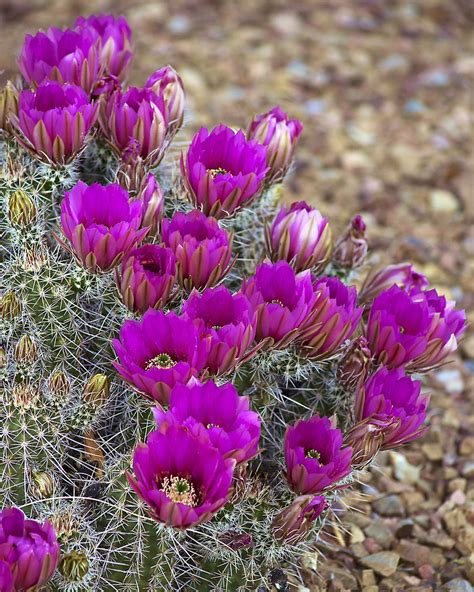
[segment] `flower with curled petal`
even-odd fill
[[[156,71],[150,75],[146,82],[146,86],[150,88],[157,94],[163,98],[165,104],[168,124],[173,135],[179,130],[182,125],[184,117],[184,86],[181,78],[171,66],[167,66]]]

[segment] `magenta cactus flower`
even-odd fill
[[[133,458],[133,466],[134,476],[127,475],[130,484],[134,491],[148,506],[147,510],[150,516],[158,522],[177,529],[184,529],[210,520],[227,502],[235,465],[235,459],[225,457],[210,443],[209,439],[195,436],[184,426],[171,426],[165,431],[155,431],[149,434],[146,444],[138,446],[135,450]]]
[[[170,394],[169,411],[165,412],[158,407],[153,410],[155,419],[161,431],[165,431],[172,425],[182,425],[188,428],[190,432],[204,438],[208,438],[211,443],[225,458],[230,457],[235,459],[238,464],[246,462],[257,454],[261,428],[259,415],[250,409],[248,397],[241,397],[231,382],[218,387],[212,380],[202,384],[190,381],[189,385],[176,385]]]
[[[91,103],[86,93],[80,87],[46,80],[39,85],[35,91],[25,90],[20,92],[18,118],[12,116],[11,120],[17,130],[22,135],[18,138],[24,146],[35,154],[38,158],[51,164],[64,165],[71,161],[85,145],[87,135],[96,122],[98,106]]]
[[[292,544],[296,544],[305,538],[312,525],[319,516],[329,507],[325,496],[321,496],[303,495],[298,497],[288,506],[276,515],[272,523],[272,530],[274,538],[281,543]]]
[[[144,210],[142,225],[150,228],[150,234],[154,235],[158,234],[163,217],[164,211],[164,194],[162,189],[155,177],[151,172],[144,179],[138,192],[139,199],[143,202]]]
[[[465,312],[454,309],[454,302],[448,302],[434,290],[426,291],[413,291],[409,293],[394,284],[391,288],[382,292],[375,298],[370,311],[367,327],[367,338],[372,352],[379,362],[391,368],[409,364],[410,369],[425,370],[437,365],[457,349],[457,343],[466,326]]]
[[[126,254],[140,243],[147,234],[148,228],[140,228],[142,217],[142,204],[139,200],[129,204],[128,194],[119,184],[111,184],[104,186],[99,184],[87,185],[80,180],[70,191],[66,192],[61,204],[61,220],[63,233],[70,243],[72,247],[74,255],[84,268],[93,273],[105,272],[118,265]]]
[[[301,201],[282,207],[274,219],[270,228],[266,227],[265,232],[266,237],[267,251],[273,261],[284,260],[291,264],[296,272],[313,268],[317,270],[323,268],[331,254],[332,246],[332,233],[327,218],[323,217],[318,210],[311,207],[305,202]]]
[[[166,109],[166,114],[169,127],[172,133],[176,133],[182,125],[184,117],[184,86],[182,80],[175,70],[171,66],[167,66],[156,71],[150,75],[146,82],[146,86],[163,98]]]
[[[166,219],[162,220],[162,242],[174,252],[177,263],[178,280],[185,289],[210,287],[216,284],[229,272],[232,265],[232,236],[219,226],[218,222],[213,218],[206,216],[197,209],[185,214],[180,212],[175,213],[171,220]]]
[[[101,14],[87,17],[78,17],[75,23],[75,28],[80,32],[84,29],[90,30],[100,38],[100,58],[101,64],[105,65],[105,72],[121,79],[123,79],[133,55],[131,38],[132,34],[129,24],[124,16],[117,16]]]
[[[242,131],[234,132],[231,128],[221,125],[210,131],[203,127],[193,138],[186,156],[181,156],[181,167],[192,203],[207,215],[220,219],[232,215],[239,209],[250,204],[260,192],[267,171],[266,160],[266,149],[255,141],[247,141]]]
[[[113,345],[119,361],[114,363],[115,368],[125,381],[146,397],[162,404],[168,404],[171,390],[177,384],[186,384],[190,378],[199,376],[205,368],[210,347],[210,337],[203,335],[191,319],[180,317],[173,312],[165,313],[149,308],[140,321],[128,320],[121,327],[119,339],[113,339]]]
[[[303,325],[299,341],[302,353],[309,358],[318,359],[330,356],[336,352],[344,341],[352,336],[360,321],[364,309],[357,307],[357,292],[355,286],[348,287],[336,277],[325,277],[314,281],[313,287],[316,298],[313,308],[313,313]]]
[[[250,124],[247,133],[248,140],[255,140],[266,147],[266,161],[269,168],[267,174],[267,178],[271,181],[281,181],[285,175],[291,163],[298,140],[303,130],[303,126],[300,120],[296,119],[289,119],[288,115],[277,106],[268,112],[257,116],[254,119]]]
[[[207,366],[211,374],[224,374],[235,368],[248,351],[254,339],[255,333],[255,315],[248,299],[244,294],[232,294],[224,285],[211,289],[207,289],[201,294],[195,289],[184,303],[182,311],[184,315],[195,321],[203,323],[205,331],[211,336],[211,343]]]
[[[150,308],[160,309],[167,304],[170,298],[175,281],[176,269],[174,254],[171,250],[161,246],[152,244],[146,244],[132,251],[122,263],[121,276],[118,280],[119,287],[124,303],[133,312],[143,313]]]
[[[309,320],[315,301],[310,272],[306,271],[297,274],[285,260],[272,264],[264,262],[258,267],[254,276],[243,282],[242,291],[248,298],[257,315],[256,326],[256,338],[259,342],[267,338],[273,347],[285,347],[299,335],[302,325]]]
[[[17,508],[5,508],[0,513],[0,562],[6,562],[10,567],[14,582],[14,589],[27,591],[42,587],[51,577],[57,566],[60,551],[55,532],[52,526],[46,521],[42,526],[38,521],[26,519],[22,511]],[[9,582],[8,575],[3,575],[4,581]]]
[[[427,278],[422,274],[414,270],[411,264],[401,263],[403,264],[395,264],[387,266],[368,274],[363,283],[359,296],[360,302],[369,303],[373,301],[381,292],[386,290],[395,284],[409,292],[415,291],[418,292],[424,290],[429,284]]]
[[[13,581],[13,577],[10,566],[7,562],[0,560],[0,590],[3,592],[14,592]]]
[[[347,229],[337,242],[334,250],[333,259],[336,264],[347,269],[354,269],[358,267],[364,262],[368,249],[367,241],[365,237],[366,225],[361,215],[357,215],[351,221]]]
[[[99,47],[97,43],[97,34],[84,28],[79,31],[68,29],[63,30],[52,27],[45,32],[39,32],[35,35],[26,35],[24,43],[18,61],[21,72],[28,84],[37,86],[45,79],[53,80],[62,84],[67,83],[74,84],[83,88],[86,93],[90,93],[96,81],[100,78],[102,69],[99,57]]]
[[[342,447],[343,439],[341,431],[333,427],[329,418],[316,415],[307,420],[298,420],[294,426],[288,426],[285,436],[284,446],[287,471],[287,480],[293,490],[299,494],[319,494],[332,487],[351,473],[351,458],[352,452],[350,447]]]
[[[388,369],[383,367],[358,388],[356,398],[356,417],[359,422],[371,421],[384,422],[385,428],[381,430],[383,437],[381,449],[385,450],[397,447],[422,436],[428,428],[422,426],[425,421],[428,398],[421,395],[421,382],[406,376],[403,368]]]
[[[152,168],[158,165],[163,155],[164,146],[167,130],[166,108],[163,98],[158,95],[148,88],[129,87],[125,92],[117,91],[107,100],[101,101],[99,121],[103,132],[111,146],[124,162],[133,164],[137,158],[142,159],[146,165]]]

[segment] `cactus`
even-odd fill
[[[48,588],[55,591],[141,590],[251,591],[289,588],[289,582],[300,582],[299,563],[317,538],[340,492],[352,483],[355,469],[370,462],[378,451],[419,436],[426,403],[417,399],[417,432],[404,427],[404,401],[395,403],[396,393],[384,392],[391,402],[367,415],[366,407],[381,391],[374,386],[377,372],[399,373],[396,378],[418,386],[397,367],[407,362],[423,372],[453,351],[465,324],[464,316],[446,303],[433,314],[433,295],[403,276],[399,295],[419,307],[430,322],[418,330],[416,351],[400,363],[396,361],[403,346],[378,342],[384,317],[368,305],[363,319],[354,288],[345,288],[360,271],[367,249],[362,220],[358,218],[338,241],[334,257],[327,220],[305,203],[277,212],[285,178],[302,128],[277,108],[255,120],[246,135],[223,126],[197,134],[178,168],[175,150],[166,151],[183,120],[182,79],[169,67],[155,73],[143,89],[120,90],[121,63],[130,59],[130,37],[127,22],[105,16],[82,20],[75,30],[84,77],[78,82],[73,71],[61,70],[61,85],[32,77],[28,41],[19,59],[24,77],[39,88],[19,94],[10,82],[2,100],[0,155],[0,508],[17,506],[33,519],[51,522],[62,551]],[[169,474],[150,485],[173,509],[153,505],[141,481],[138,455],[153,454],[152,440],[195,437],[196,446],[218,460],[224,480],[230,474],[232,485],[209,513],[186,524],[178,522],[204,502],[204,489],[195,491],[191,477]],[[245,448],[223,452],[210,433],[223,426],[176,419],[179,385],[190,389],[212,384],[218,389],[230,384],[261,434]],[[87,118],[91,130],[98,115],[100,124],[93,137],[78,133],[72,146],[59,123],[37,123],[44,132],[40,138],[24,125],[29,108],[42,92],[75,98],[76,120]],[[166,339],[176,342],[187,331],[183,352],[162,348],[136,368],[140,347],[159,333],[168,322],[173,329]],[[120,207],[127,221],[104,222],[86,211],[110,199],[108,210]],[[168,274],[166,286],[153,300],[153,278],[145,273]],[[236,322],[210,319],[225,312],[224,300],[212,301],[213,294],[225,299]],[[103,79],[94,68],[94,50],[104,59]],[[160,271],[159,251],[166,248],[167,269]],[[134,126],[119,117],[136,108]],[[214,165],[202,166],[206,151],[213,154]],[[448,338],[437,329],[443,321],[449,327]],[[294,444],[310,434],[312,445]],[[173,224],[160,222],[180,211]],[[93,28],[104,18],[109,29]],[[103,243],[93,243],[99,226]],[[112,235],[118,222],[123,236]],[[131,333],[142,336],[130,346]],[[378,430],[373,439],[367,425]],[[405,328],[394,339],[403,341]]]

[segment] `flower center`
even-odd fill
[[[221,167],[217,168],[209,169],[207,169],[207,174],[208,172],[213,179],[214,179],[219,175],[224,175],[228,173],[229,172],[225,169]]]
[[[284,307],[284,305],[282,301],[278,299],[275,299],[271,300],[272,305],[273,304],[276,304],[282,307]]]
[[[307,453],[305,454],[306,458],[317,459],[315,460],[320,460],[321,456],[319,452],[318,451],[314,449],[311,449],[305,452]]]
[[[213,423],[208,423],[206,426],[207,429],[215,428],[219,428],[221,427],[217,424]]]
[[[197,493],[191,480],[184,477],[170,475],[172,476],[166,477],[162,480],[160,490],[164,492],[169,499],[176,503],[181,503],[188,506],[195,507],[197,506],[199,502]]]
[[[400,334],[404,334],[405,330],[404,327],[400,326],[399,325],[399,330]]]
[[[177,363],[169,354],[165,353],[160,353],[148,361],[145,366],[145,370],[149,370],[152,368],[168,369],[174,367]]]
[[[220,325],[213,325],[212,328],[217,331],[218,330],[219,330],[223,327]]]
[[[141,266],[142,266],[144,270],[149,271],[153,273],[161,273],[161,267],[159,262],[151,258],[149,258],[141,261]]]

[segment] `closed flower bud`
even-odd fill
[[[106,401],[110,393],[110,382],[108,377],[103,374],[97,374],[92,376],[86,384],[83,390],[83,400],[95,408],[101,407]]]
[[[334,262],[340,266],[349,269],[353,269],[359,267],[363,262],[366,256],[368,248],[367,242],[365,238],[365,234],[366,226],[361,216],[357,215],[351,221],[348,227],[335,246],[333,257]]]
[[[343,355],[337,367],[337,376],[339,384],[349,391],[355,389],[360,382],[364,381],[366,377],[370,363],[372,355],[368,346],[367,338],[361,336],[353,340]]]
[[[351,464],[353,468],[359,470],[370,464],[383,445],[386,437],[389,438],[392,433],[396,432],[400,425],[400,419],[393,417],[385,417],[383,418],[371,417],[356,424],[345,433],[344,438],[344,445],[352,447],[352,455]]]
[[[67,582],[80,582],[87,574],[89,570],[89,561],[85,554],[77,551],[72,551],[64,555],[63,555],[59,564],[59,571]]]
[[[21,312],[21,303],[13,292],[11,291],[4,294],[0,297],[0,316],[6,320],[10,320],[18,316]]]
[[[36,216],[36,208],[34,203],[27,193],[20,189],[11,194],[9,200],[9,204],[8,216],[11,223],[17,226],[23,227],[27,226],[33,222]]]
[[[50,474],[46,472],[38,472],[33,475],[32,492],[35,497],[39,499],[45,499],[50,498],[54,494],[55,488],[56,483],[54,477]]]
[[[145,85],[163,98],[165,105],[167,118],[169,129],[173,135],[179,130],[183,122],[184,114],[184,88],[182,80],[175,70],[171,66],[167,66],[151,74]]]
[[[296,544],[305,538],[312,524],[322,513],[328,506],[325,496],[302,495],[298,497],[287,507],[276,515],[272,523],[272,530],[274,538],[281,543],[292,544]]]
[[[68,376],[62,371],[57,371],[50,377],[49,384],[49,389],[54,396],[63,401],[69,394],[70,390],[70,382]]]
[[[9,132],[11,131],[10,121],[9,123],[10,114],[18,115],[18,93],[11,81],[8,81],[5,86],[0,92],[0,129]]]
[[[233,530],[228,530],[219,535],[218,539],[220,543],[234,551],[244,548],[248,548],[254,545],[252,537],[250,534],[244,532],[240,532]]]
[[[142,227],[149,227],[150,229],[149,233],[152,235],[157,235],[160,229],[160,225],[163,218],[164,210],[164,194],[162,189],[154,175],[150,173],[143,181],[138,192],[138,198],[142,201],[144,210],[142,223]]]
[[[6,363],[6,353],[4,348],[2,347],[0,347],[0,369],[2,369],[5,367]]]
[[[28,335],[23,335],[17,343],[15,349],[14,355],[15,359],[18,363],[28,364],[33,363],[37,359],[38,355],[38,350],[36,345],[32,338]]]

